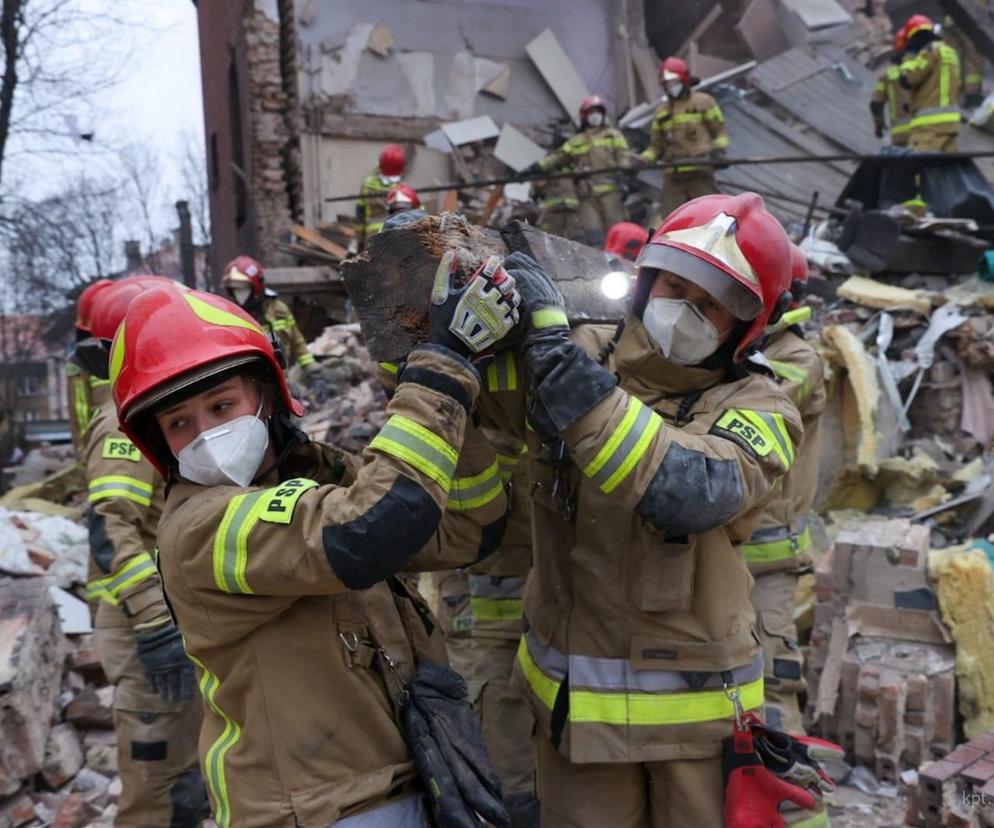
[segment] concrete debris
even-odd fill
[[[586,84],[551,29],[546,29],[525,47],[526,53],[554,93],[565,111],[577,126],[579,124],[579,109],[581,101],[590,94]]]

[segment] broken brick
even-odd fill
[[[34,821],[36,817],[35,806],[34,802],[27,794],[21,793],[0,804],[0,824],[9,828],[18,828]]]
[[[51,828],[84,828],[95,818],[100,815],[101,811],[86,800],[83,796],[77,793],[72,793],[65,800],[59,808],[55,815]]]
[[[42,773],[45,780],[52,788],[60,787],[75,776],[83,766],[83,753],[78,733],[72,724],[64,723],[52,728],[48,736]]]

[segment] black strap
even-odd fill
[[[554,747],[558,750],[569,714],[569,676],[568,671],[558,689],[551,714],[550,723],[550,739]]]

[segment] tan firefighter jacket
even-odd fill
[[[613,126],[606,125],[596,128],[589,127],[581,130],[567,140],[556,150],[541,161],[540,165],[543,171],[552,172],[568,170],[582,171],[627,166],[629,157],[629,147],[622,133]],[[616,172],[577,179],[575,185],[580,196],[599,196],[619,189]]]
[[[120,430],[113,400],[106,400],[96,411],[83,439],[81,458],[86,470],[90,511],[88,519],[91,555],[87,598],[98,603],[96,622],[98,626],[134,626],[137,630],[145,623],[162,620],[168,613],[163,601],[161,582],[155,565],[156,531],[164,500],[164,482],[159,474]]]
[[[874,125],[888,126],[891,145],[902,146],[907,144],[910,127],[910,92],[900,84],[900,68],[894,64],[884,68],[876,81],[870,101],[876,105],[873,114]]]
[[[526,633],[519,648],[517,669],[542,732],[572,762],[637,762],[716,756],[731,727],[733,708],[722,682],[738,688],[744,708],[759,708],[763,702],[763,663],[749,597],[752,578],[736,545],[750,536],[778,478],[789,469],[802,434],[799,414],[772,379],[754,374],[725,383],[721,371],[674,366],[661,357],[638,318],[631,317],[604,368],[618,378],[618,385],[562,434],[562,445],[543,446],[525,424],[525,396],[521,391],[482,395],[479,405],[485,424],[528,438],[532,497],[534,561],[525,594]],[[613,327],[585,326],[571,336],[591,359],[612,339]]]
[[[706,159],[714,149],[727,149],[729,141],[722,112],[712,95],[699,91],[693,91],[675,100],[665,99],[652,120],[650,145],[641,155],[649,162],[699,157]],[[685,165],[666,172],[671,173],[683,173],[694,172],[702,168],[695,165]]]
[[[110,380],[102,380],[81,369],[74,362],[66,361],[67,396],[72,443],[78,457],[82,456],[83,445],[82,436],[93,418],[95,412],[110,396]]]
[[[265,297],[262,303],[262,319],[259,320],[266,331],[276,335],[284,352],[287,368],[296,364],[306,370],[312,370],[317,367],[316,359],[310,352],[290,309],[282,300],[272,297]]]
[[[947,15],[943,19],[942,39],[957,52],[960,59],[963,89],[966,94],[978,94],[982,93],[983,77],[982,67],[983,58],[971,39],[966,35],[951,16]]]
[[[413,351],[387,411],[389,419],[358,461],[328,447],[306,444],[293,454],[268,486],[206,488],[181,481],[171,488],[159,532],[160,564],[169,601],[199,674],[206,707],[200,755],[219,828],[255,828],[259,826],[324,826],[416,786],[414,766],[394,714],[400,686],[414,675],[412,648],[444,663],[444,648],[424,604],[392,576],[425,547],[454,566],[475,560],[488,527],[503,516],[506,504],[497,476],[499,495],[480,508],[443,512],[455,480],[477,477],[495,464],[492,450],[471,469],[458,456],[467,420],[465,405],[476,398],[479,382],[463,361],[426,347]]]
[[[826,397],[823,361],[815,349],[802,337],[788,329],[775,335],[763,351],[766,361],[777,377],[781,386],[801,414],[804,434],[803,441],[797,446],[794,463],[781,481],[780,490],[764,511],[758,528],[742,550],[751,572],[755,574],[781,570],[801,570],[811,565],[811,534],[806,519],[813,505],[816,492],[820,443],[820,419],[825,407]]]
[[[908,57],[900,66],[901,80],[911,92],[911,128],[913,132],[921,130],[937,134],[959,134],[961,115],[958,107],[961,81],[959,57],[954,49],[940,41],[933,41],[913,56]]]
[[[357,202],[357,216],[359,217],[357,242],[359,250],[363,250],[368,243],[369,237],[381,231],[384,223],[389,214],[386,198],[389,192],[396,184],[384,183],[377,168],[365,178],[360,189],[361,196]]]

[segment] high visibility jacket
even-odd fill
[[[698,91],[691,92],[675,100],[665,100],[657,111],[652,122],[650,146],[642,153],[642,157],[651,162],[684,158],[707,157],[713,149],[727,149],[729,141],[722,111],[714,98],[709,94]],[[700,168],[694,165],[686,165],[669,172],[692,172]]]
[[[572,762],[640,762],[717,756],[730,730],[733,707],[722,681],[737,687],[744,708],[759,708],[763,701],[763,664],[749,596],[752,579],[736,546],[750,536],[778,477],[789,469],[802,434],[799,414],[773,379],[755,374],[725,382],[722,371],[677,366],[664,359],[637,318],[630,317],[619,341],[602,368],[608,395],[572,422],[553,444],[545,447],[525,424],[525,390],[483,394],[478,405],[485,424],[528,440],[534,562],[525,593],[526,633],[519,646],[517,668],[541,731]],[[575,347],[562,364],[587,366],[612,338],[612,326],[583,326],[571,334]],[[555,370],[529,391],[533,399],[568,406],[569,372]]]
[[[943,20],[942,40],[956,51],[960,59],[963,89],[966,94],[979,94],[982,90],[983,79],[982,66],[982,58],[979,51],[970,38],[965,35],[961,28],[956,25],[952,17],[948,15]]]
[[[164,495],[164,481],[130,439],[119,430],[117,415],[113,400],[107,400],[97,410],[84,436],[81,458],[86,470],[90,511],[88,516],[91,556],[87,598],[98,603],[96,622],[98,626],[136,626],[161,619],[168,614],[163,601],[161,583],[153,558],[156,546],[156,529],[162,510]]]
[[[540,162],[542,170],[549,172],[567,169],[581,171],[625,166],[628,160],[629,148],[626,140],[620,130],[608,125],[596,128],[588,127],[578,132]],[[617,174],[600,174],[578,179],[578,186],[581,192],[596,196],[618,190]]]
[[[762,353],[783,389],[800,412],[804,435],[803,440],[796,448],[795,459],[789,471],[782,479],[779,492],[769,503],[763,513],[759,527],[741,550],[753,574],[779,570],[798,570],[811,564],[811,538],[806,519],[813,505],[816,492],[820,443],[820,419],[825,407],[826,395],[823,361],[815,349],[802,337],[788,329],[774,336]]]
[[[958,106],[961,82],[959,57],[954,49],[940,41],[933,41],[905,61],[900,66],[902,81],[911,92],[911,131],[923,129],[938,134],[959,134],[961,116]]]
[[[891,143],[896,146],[906,146],[910,129],[910,91],[900,84],[900,67],[889,64],[880,74],[875,84],[871,100],[877,107],[873,107],[875,124],[888,126]]]
[[[384,183],[377,168],[365,178],[360,189],[360,197],[357,203],[358,233],[358,241],[360,250],[364,249],[369,237],[381,231],[383,224],[389,215],[386,199],[388,192],[396,185],[389,183]]]
[[[306,370],[317,366],[315,356],[308,350],[306,341],[300,332],[290,308],[282,300],[266,296],[262,301],[262,319],[258,320],[265,330],[276,334],[285,355],[287,368],[297,364]]]
[[[93,418],[96,410],[110,398],[110,380],[102,380],[84,371],[71,361],[67,361],[65,369],[66,373],[67,395],[72,443],[78,458],[82,455],[83,442],[82,437]]]
[[[479,384],[465,362],[429,348],[415,349],[387,410],[389,419],[358,461],[330,448],[308,443],[294,452],[268,486],[207,488],[180,481],[171,486],[159,531],[159,561],[169,601],[198,672],[207,710],[199,749],[218,828],[300,825],[324,827],[414,785],[415,768],[395,716],[400,685],[412,679],[413,649],[444,663],[444,648],[422,599],[409,593],[394,573],[410,565],[418,550],[451,566],[475,561],[485,541],[494,549],[500,538],[484,538],[507,508],[492,449],[469,469],[460,453],[468,416],[454,395],[473,403]],[[477,478],[489,469],[496,475],[496,495],[482,506],[453,511],[445,508],[458,481]]]

